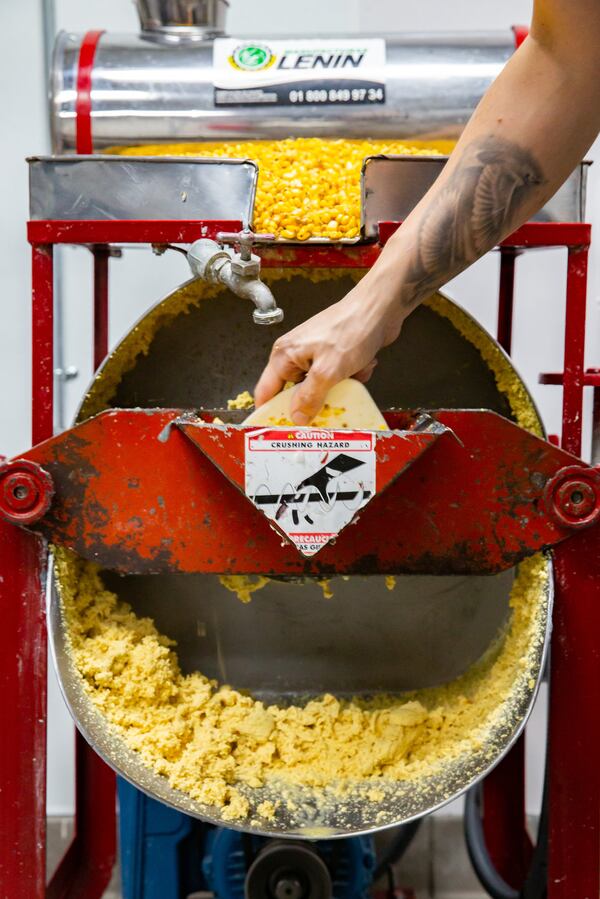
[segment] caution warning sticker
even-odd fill
[[[293,429],[259,429],[245,434],[245,492],[250,500],[285,533],[304,556],[314,555],[343,529],[376,493],[376,471],[375,434],[370,431]]]

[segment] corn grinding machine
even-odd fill
[[[224,35],[225,0],[139,1],[141,35],[58,35],[50,98],[55,156],[30,158],[30,242],[32,249],[32,448],[0,465],[0,585],[5,599],[0,664],[5,695],[0,798],[0,894],[8,899],[102,896],[116,858],[115,771],[120,775],[121,833],[137,835],[121,845],[128,897],[183,897],[208,889],[221,898],[360,899],[392,859],[375,857],[372,834],[393,828],[400,846],[423,816],[467,791],[499,895],[580,899],[598,897],[600,603],[600,472],[582,456],[583,388],[600,388],[600,373],[584,367],[586,283],[590,228],[584,221],[584,163],[540,213],[501,244],[497,340],[449,298],[437,294],[410,316],[397,343],[384,351],[368,388],[385,419],[381,428],[347,426],[344,403],[306,430],[283,420],[245,425],[245,393],[256,381],[275,337],[346,294],[437,176],[449,149],[485,89],[525,35],[523,28],[498,34],[243,40]],[[560,438],[547,440],[532,398],[510,359],[515,259],[521,252],[544,247],[566,247],[564,372],[542,377],[563,387],[563,428]],[[93,253],[94,377],[71,429],[53,435],[53,249],[60,244],[84,245]],[[63,694],[77,725],[75,834],[71,847],[45,884],[46,633]],[[185,255],[192,278],[151,308],[109,353],[108,259],[132,244]],[[547,798],[536,848],[525,829],[523,730],[549,659]],[[334,184],[325,157],[354,177],[355,200]],[[266,166],[275,150],[287,166],[279,183]],[[527,892],[535,865],[547,892]],[[146,817],[145,843],[134,851],[141,815]],[[158,880],[154,863],[170,872],[171,882]]]

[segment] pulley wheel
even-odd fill
[[[331,876],[324,862],[315,849],[304,843],[294,843],[283,841],[273,841],[264,848],[253,862],[246,877],[245,888],[246,899],[330,899],[332,892]]]

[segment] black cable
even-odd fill
[[[419,818],[399,826],[398,831],[394,838],[384,850],[378,862],[373,875],[373,881],[377,881],[382,875],[388,871],[390,867],[401,859],[411,843],[419,829],[422,819]]]
[[[548,760],[546,760],[542,803],[538,828],[537,840],[527,878],[521,894],[521,899],[546,899],[547,895],[548,871],[548,795],[549,775]]]
[[[481,813],[481,802],[482,787],[479,783],[470,789],[465,798],[464,832],[467,849],[473,868],[481,884],[493,899],[546,899],[547,895],[548,814],[548,769],[546,764],[546,770],[537,839],[528,874],[522,889],[518,891],[509,886],[495,869],[486,846]]]
[[[471,863],[477,877],[484,888],[492,899],[520,899],[519,891],[512,888],[499,874],[493,864],[486,846],[481,813],[481,784],[475,784],[466,795],[463,821],[465,841]]]

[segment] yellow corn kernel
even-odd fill
[[[118,148],[111,151],[125,155],[162,155],[253,159],[258,164],[259,174],[254,219],[255,230],[271,233],[287,239],[305,240],[313,237],[334,240],[357,237],[359,233],[360,211],[360,172],[365,157],[379,154],[402,155],[434,155],[451,152],[454,143],[447,141],[432,142],[380,140],[297,138],[275,141],[203,142]]]

